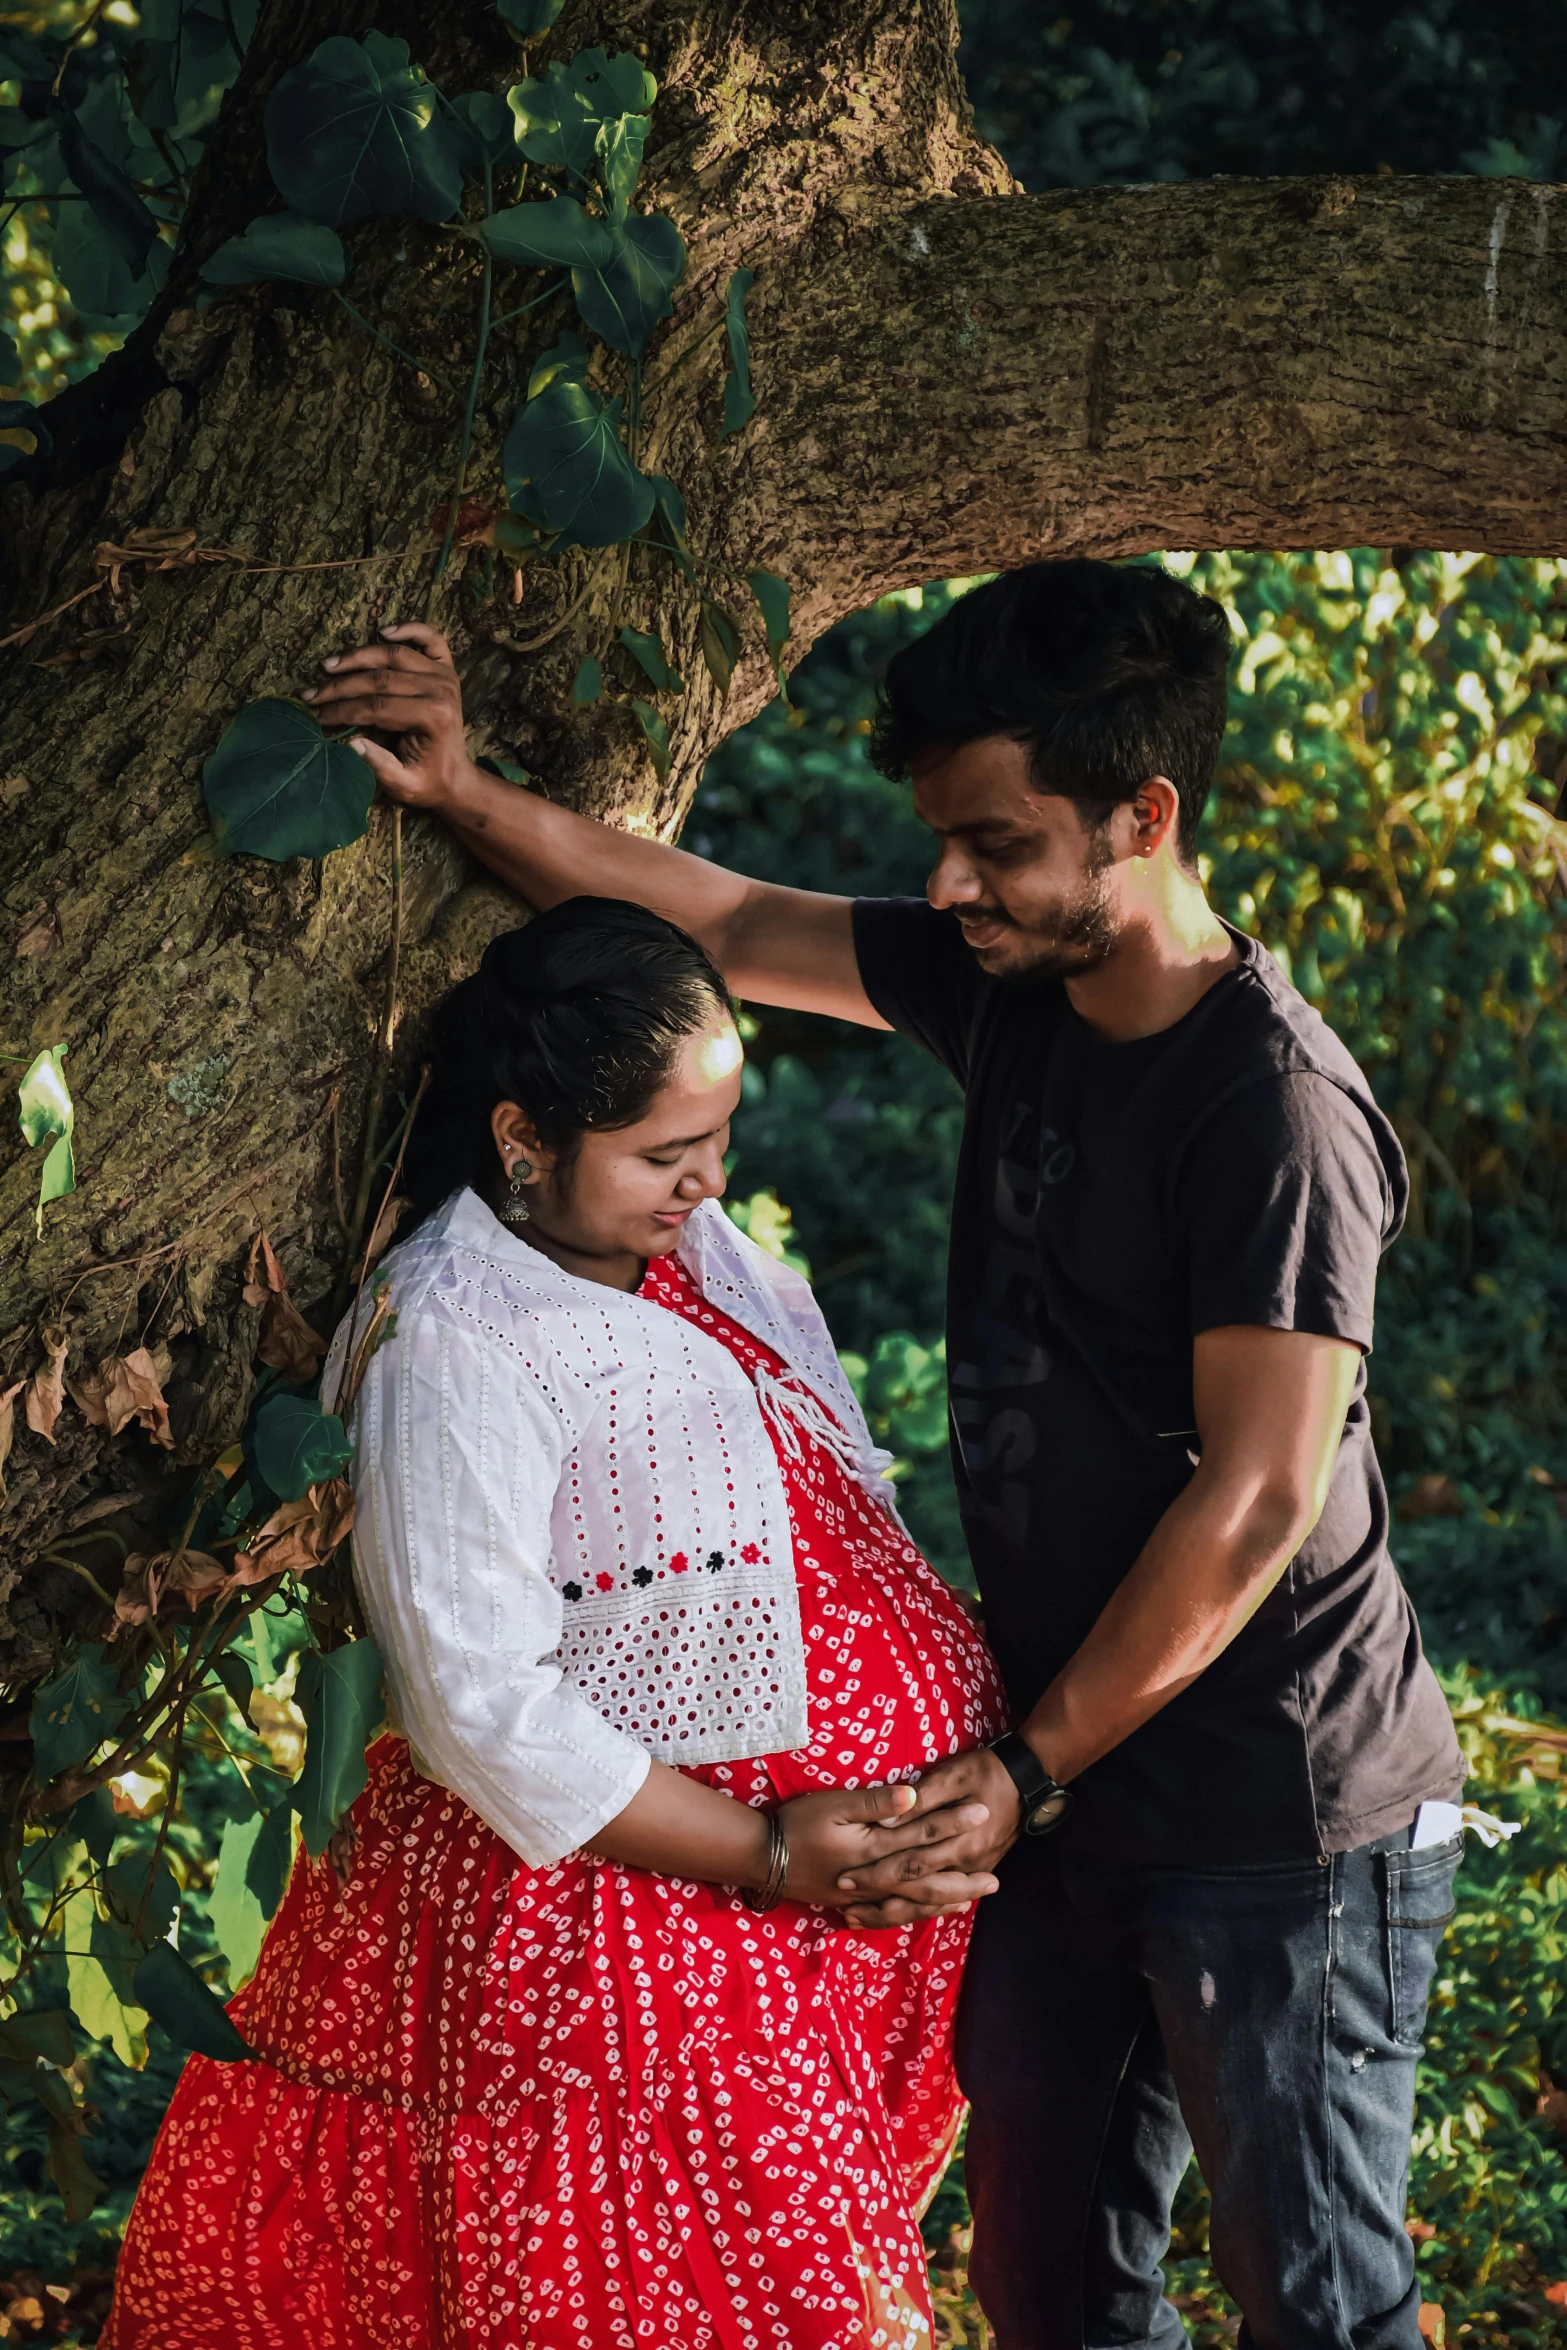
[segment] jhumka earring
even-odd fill
[[[525,1195],[525,1184],[534,1171],[531,1163],[524,1155],[511,1174],[505,1199],[500,1211],[500,1220],[509,1227],[517,1227],[530,1220],[530,1212]]]

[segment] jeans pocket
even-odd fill
[[[1386,1958],[1392,2039],[1403,2047],[1418,2048],[1422,2045],[1430,1985],[1440,1941],[1457,1908],[1453,1896],[1456,1871],[1463,1852],[1461,1833],[1442,1843],[1419,1850],[1394,1850],[1381,1855],[1385,1873]]]

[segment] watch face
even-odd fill
[[[1024,1822],[1025,1832],[1031,1835],[1041,1835],[1053,1829],[1070,1807],[1072,1799],[1067,1789],[1057,1788],[1029,1812]]]

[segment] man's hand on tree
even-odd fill
[[[396,738],[395,750],[363,738],[353,742],[391,799],[436,811],[452,807],[475,773],[465,744],[460,683],[445,636],[431,626],[413,622],[389,625],[379,632],[385,641],[327,659],[328,682],[303,693],[324,727],[372,727]]]
[[[860,1927],[905,1925],[931,1913],[923,1878],[954,1873],[987,1880],[987,1889],[994,1889],[993,1870],[1020,1833],[1020,1801],[1010,1774],[986,1747],[952,1756],[926,1770],[917,1785],[917,1804],[898,1824],[899,1849],[839,1876],[838,1887],[850,1923]]]

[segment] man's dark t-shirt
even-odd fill
[[[1370,1348],[1377,1259],[1402,1222],[1408,1184],[1400,1147],[1347,1051],[1256,942],[1234,933],[1242,956],[1170,1030],[1132,1043],[1105,1043],[1077,1016],[1061,982],[997,983],[982,973],[953,919],[916,900],[860,900],[854,909],[858,967],[873,1006],[950,1068],[967,1094],[949,1257],[947,1344],[955,1477],[992,1643],[1020,1719],[1079,1645],[1196,1463],[1192,1341],[1204,1330],[1243,1324],[1322,1334]],[[1371,1441],[1363,1365],[1319,1523],[1258,1613],[1198,1680],[1080,1778],[1064,1838],[1120,1858],[1246,1861],[1346,1850],[1408,1825],[1423,1800],[1455,1798],[1465,1774],[1451,1723],[1387,1549],[1388,1503]]]

